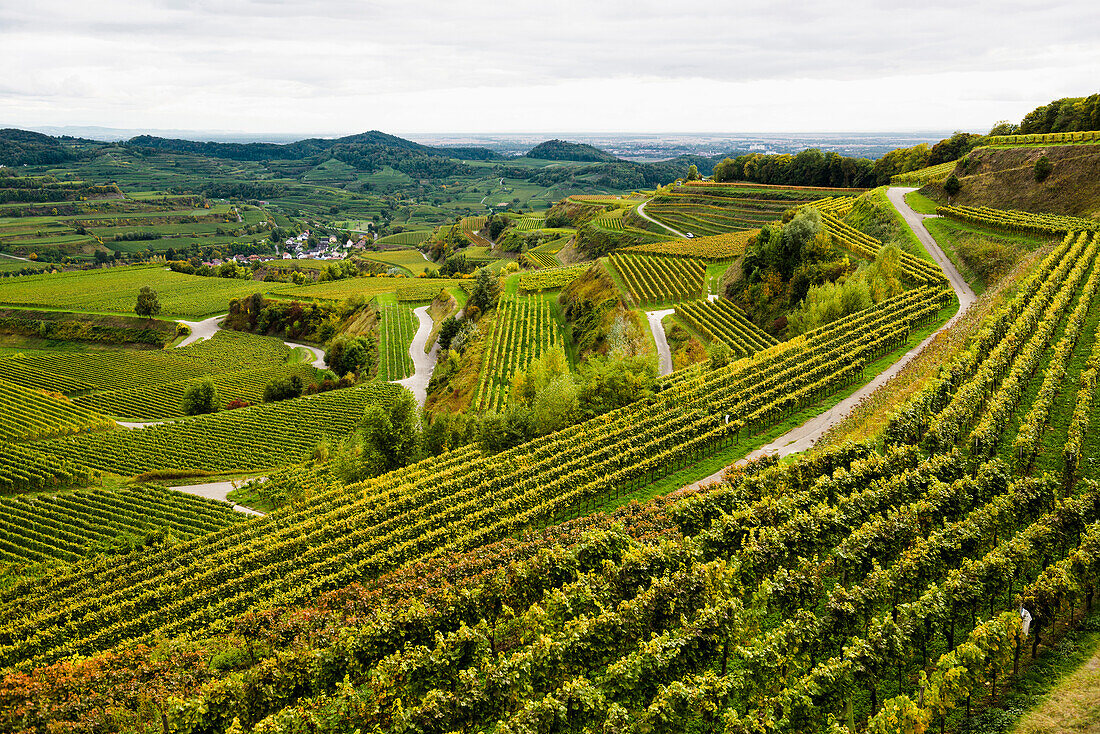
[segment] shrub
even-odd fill
[[[292,375],[287,378],[277,379],[272,381],[265,387],[263,399],[264,402],[274,402],[298,397],[302,395],[304,389],[301,377],[298,375]]]
[[[182,403],[182,410],[187,415],[196,415],[212,413],[217,410],[218,397],[216,389],[210,380],[205,380],[187,389],[184,395]]]
[[[1053,169],[1053,166],[1049,158],[1044,153],[1036,162],[1034,166],[1034,177],[1037,182],[1043,182],[1049,177]]]

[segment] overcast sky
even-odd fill
[[[531,0],[418,2],[410,0],[0,0],[0,126],[64,125],[336,134],[378,129],[394,133],[572,131],[672,132],[986,130],[998,119],[1018,120],[1033,107],[1062,96],[1083,96],[1100,91],[1100,17],[1095,0],[1052,2],[933,0],[907,3],[860,0],[771,1]]]

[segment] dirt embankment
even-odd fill
[[[963,205],[1050,212],[1076,216],[1100,218],[1100,145],[1065,145],[1009,148],[983,148],[972,151],[956,169],[963,187],[952,203]],[[1051,174],[1043,181],[1035,181],[1035,163],[1044,154],[1052,164]],[[921,189],[937,200],[944,201],[948,198],[939,183]]]

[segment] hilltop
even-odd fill
[[[618,162],[622,161],[615,156],[591,145],[571,142],[558,139],[554,139],[538,144],[527,153],[526,157],[535,159],[559,161],[594,162]]]

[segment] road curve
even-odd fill
[[[957,313],[936,331],[899,358],[896,362],[854,393],[819,415],[812,418],[766,445],[759,448],[737,463],[769,454],[774,454],[780,457],[807,450],[832,426],[848,415],[853,408],[890,379],[930,344],[939,333],[953,326],[962,315],[976,299],[975,294],[924,226],[923,220],[926,216],[913,211],[904,200],[904,194],[916,189],[910,188],[890,187],[887,192],[889,198],[945,273],[960,302],[960,307]],[[678,491],[701,487],[720,480],[725,472],[725,467],[718,472],[685,487]]]
[[[657,348],[659,359],[659,374],[663,376],[671,373],[673,365],[672,358],[662,321],[665,316],[674,313],[674,309],[666,309],[645,312]]]
[[[198,322],[186,321],[179,321],[191,328],[191,334],[177,345],[176,348],[187,346],[200,340],[211,338],[220,328],[219,323],[228,314],[221,314]]]
[[[414,373],[408,377],[394,382],[409,389],[413,394],[419,404],[423,406],[426,400],[427,386],[436,363],[438,352],[438,341],[428,353],[424,349],[433,327],[433,320],[428,313],[429,305],[414,309],[414,313],[420,322],[409,349],[409,353],[414,365]]]
[[[292,348],[301,348],[310,352],[315,358],[309,363],[317,369],[326,369],[327,365],[325,358],[325,353],[321,349],[303,344],[284,341],[285,345]]]
[[[686,235],[683,233],[651,217],[644,212],[644,208],[648,201],[648,200],[639,204],[636,210],[637,214],[643,218],[671,232],[677,236],[686,239]]]
[[[264,513],[245,506],[233,503],[227,498],[228,493],[251,480],[239,480],[237,481],[225,481],[191,485],[169,487],[168,489],[206,498],[218,500],[231,504],[233,509],[244,514],[263,517]]]

